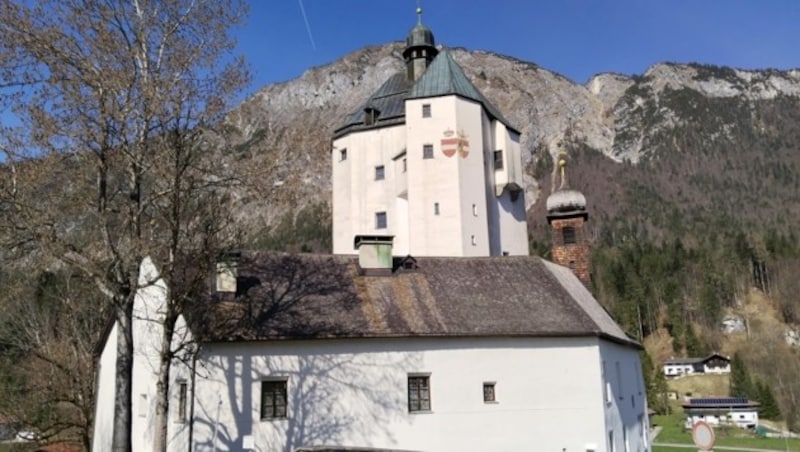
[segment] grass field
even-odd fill
[[[757,449],[770,449],[774,450],[800,452],[800,439],[764,438],[759,437],[747,430],[732,427],[715,429],[715,446],[750,447]],[[662,430],[654,442],[658,443],[693,444],[691,434],[683,428],[684,417],[681,412],[667,416],[654,416],[652,424],[661,426]],[[652,452],[674,452],[679,449],[655,446]]]

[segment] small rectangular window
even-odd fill
[[[179,382],[178,389],[178,399],[177,422],[185,422],[187,419],[187,382]]]
[[[408,376],[408,412],[431,411],[430,383],[429,376]]]
[[[495,382],[484,382],[483,385],[483,394],[484,402],[488,403],[492,402],[496,402],[495,386]]]
[[[274,380],[272,381],[262,381],[261,390],[261,419],[281,419],[287,417],[287,380]]]
[[[475,235],[471,235],[471,243],[474,247],[475,246],[477,245],[477,241]]]
[[[425,118],[430,118],[431,116],[431,105],[429,104],[423,104],[422,107],[422,117]]]
[[[476,204],[472,204],[472,210],[473,216],[478,216],[478,211],[477,206]]]
[[[575,244],[576,240],[575,227],[567,226],[562,229],[562,236],[564,244]]]
[[[385,169],[384,165],[380,165],[375,167],[375,180],[384,180],[385,178]]]
[[[376,212],[375,217],[376,230],[377,229],[383,229],[387,228],[387,213],[385,212]]]
[[[340,161],[344,161],[347,160],[347,149],[345,148],[340,150]]]
[[[148,411],[148,405],[147,401],[148,399],[147,394],[140,394],[139,399],[138,416],[141,417],[147,417]]]
[[[437,202],[435,203],[434,204],[434,213],[435,215],[439,215],[440,214],[440,210],[439,203]]]
[[[407,160],[408,159],[404,158],[402,160],[402,171],[404,174],[407,170]]]
[[[432,159],[433,157],[433,145],[431,144],[424,144],[423,147],[423,159]]]
[[[497,150],[495,151],[494,152],[494,166],[495,170],[502,170],[504,166],[503,163],[503,151],[501,150]]]

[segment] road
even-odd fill
[[[757,449],[744,447],[722,446],[716,446],[712,449],[715,451],[733,451],[756,452],[785,452],[785,449]],[[691,449],[697,450],[697,446],[693,445],[684,444],[666,443],[653,443],[653,446],[676,448]]]

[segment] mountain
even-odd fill
[[[668,232],[692,235],[692,228],[712,224],[786,229],[800,219],[800,120],[800,70],[748,71],[697,64],[658,63],[642,75],[598,74],[583,85],[529,62],[489,52],[449,49],[476,87],[522,132],[521,147],[526,167],[526,198],[532,235],[538,239],[545,239],[544,200],[551,191],[553,164],[560,140],[570,153],[568,174],[571,186],[586,193],[596,235],[629,228],[658,237]],[[337,126],[395,71],[403,70],[400,42],[360,49],[328,65],[310,69],[295,80],[265,86],[230,113],[220,133],[225,151],[223,161],[236,167],[255,169],[254,180],[259,188],[250,194],[240,193],[241,219],[249,224],[256,242],[288,215],[296,214],[306,208],[325,211],[330,198],[330,139]]]

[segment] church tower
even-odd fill
[[[591,286],[589,236],[587,228],[588,214],[586,207],[586,199],[581,192],[569,188],[566,175],[566,154],[562,152],[559,156],[560,182],[560,187],[547,198],[546,205],[548,222],[552,228],[552,260],[556,263],[570,268],[587,287]]]
[[[403,53],[405,70],[392,76],[356,110],[346,117],[343,125],[335,131],[331,156],[333,195],[333,253],[353,254],[355,236],[393,236],[393,255],[434,256],[477,256],[528,255],[528,244],[519,133],[470,81],[448,50],[436,50],[433,32],[422,23],[421,10],[417,9],[417,23],[408,33]]]

